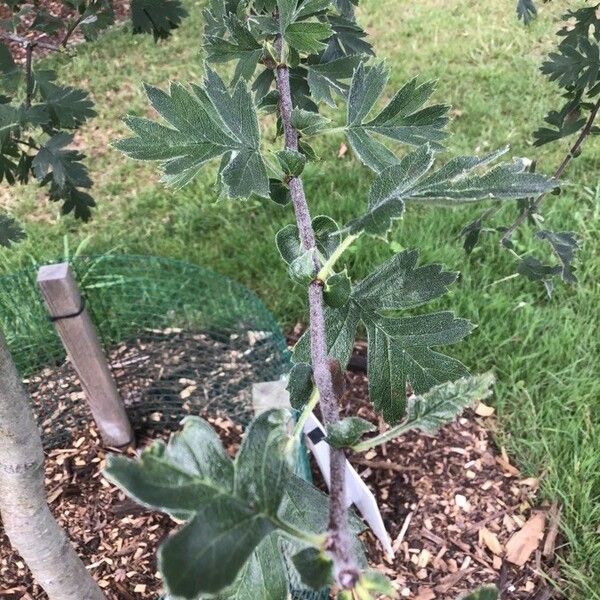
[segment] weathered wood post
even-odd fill
[[[85,301],[79,290],[68,263],[61,263],[41,267],[38,273],[37,281],[45,300],[52,320],[74,367],[78,375],[91,411],[106,446],[123,447],[133,442],[134,436],[122,401],[120,397],[94,326],[85,307]]]

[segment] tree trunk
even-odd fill
[[[30,406],[29,400],[21,382],[3,337],[0,332],[0,512],[5,530],[12,544],[26,562],[36,580],[46,592],[51,600],[105,600],[104,594],[88,572],[70,544],[66,535],[56,522],[47,505],[44,484],[44,458],[41,440]]]

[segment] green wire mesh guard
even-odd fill
[[[106,255],[97,257],[76,257],[70,264],[100,338],[133,427],[138,435],[177,430],[183,417],[189,414],[221,415],[244,427],[252,417],[252,384],[279,379],[289,371],[289,354],[285,340],[273,316],[256,295],[241,285],[206,269],[186,263],[153,257]],[[78,384],[36,285],[38,264],[0,279],[0,324],[18,369],[31,390],[44,386],[50,372],[59,385],[47,386],[33,403],[46,450],[72,443],[72,432],[89,423],[91,418]],[[291,597],[295,600],[328,599],[328,592],[316,593],[302,588],[295,571],[291,570],[292,582]],[[311,474],[305,452],[299,458],[298,470],[309,479]]]

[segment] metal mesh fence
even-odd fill
[[[252,416],[252,383],[278,379],[289,371],[289,355],[285,340],[274,318],[257,296],[246,288],[211,271],[182,262],[152,257],[106,255],[97,257],[76,257],[69,262],[102,342],[112,371],[136,433],[152,435],[177,429],[182,418],[189,414],[207,414],[228,419],[245,427]],[[63,348],[51,322],[36,284],[38,265],[33,264],[30,268],[0,279],[0,324],[18,368],[34,397],[34,410],[43,434],[46,449],[64,446],[72,441],[73,432],[89,423],[91,419],[76,376],[70,367]],[[304,590],[296,577],[291,592],[293,600],[327,598],[328,594]],[[299,470],[310,478],[307,456],[303,452],[299,459]]]

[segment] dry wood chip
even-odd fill
[[[523,566],[528,561],[532,554],[538,547],[544,535],[545,519],[545,513],[541,512],[537,512],[527,521],[523,527],[510,538],[506,545],[506,559],[510,562],[519,566]]]
[[[498,463],[508,476],[513,477],[520,477],[521,475],[520,471],[515,467],[508,461],[501,456],[496,457],[496,462]]]
[[[559,506],[557,501],[554,501],[549,511],[548,516],[550,522],[550,526],[545,540],[542,552],[543,556],[551,560],[554,558],[555,551],[560,522],[560,517],[562,510],[562,506]]]
[[[479,531],[479,536],[480,544],[484,544],[493,554],[498,556],[502,555],[504,549],[498,538],[495,534],[485,527],[482,527]]]
[[[494,407],[489,406],[482,402],[480,402],[475,409],[475,413],[479,416],[484,417],[489,417],[493,415],[495,411]]]
[[[188,398],[196,391],[197,387],[196,385],[189,385],[180,392],[180,395],[181,399],[186,399]]]
[[[432,589],[428,588],[419,588],[416,595],[414,600],[435,600],[436,596]]]

